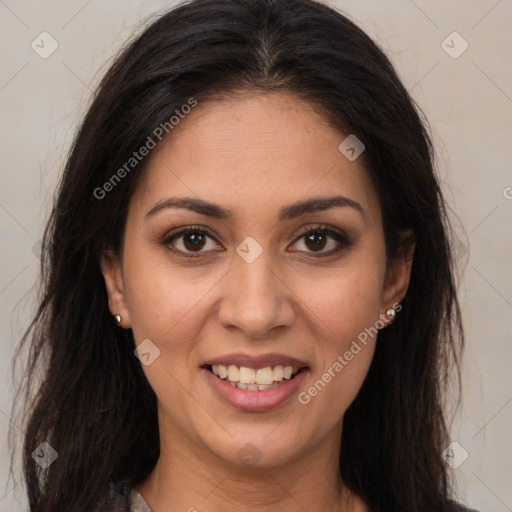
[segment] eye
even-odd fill
[[[295,243],[295,249],[303,252],[312,253],[316,257],[324,257],[333,255],[339,252],[344,248],[354,245],[345,233],[326,226],[317,226],[313,229],[310,229],[298,237]],[[297,249],[297,245],[307,249]]]
[[[202,253],[219,250],[220,245],[216,241],[209,231],[199,226],[186,226],[166,234],[160,243],[179,256],[188,257],[199,257]],[[294,251],[310,253],[315,257],[322,257],[331,256],[338,253],[343,249],[353,244],[346,234],[342,231],[331,228],[327,226],[316,226],[312,229],[308,229],[297,238],[292,247]],[[208,249],[208,242],[210,239],[210,246]],[[300,248],[301,244],[305,249]]]
[[[185,257],[195,257],[195,253],[207,252],[209,250],[217,250],[219,245],[211,234],[205,229],[198,226],[188,226],[174,231],[165,235],[161,242],[161,244],[167,247],[172,251],[180,254]],[[209,238],[213,243],[210,244],[210,248],[207,247],[208,243]]]

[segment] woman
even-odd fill
[[[240,510],[426,512],[466,510],[454,501],[442,452],[450,443],[442,403],[451,363],[458,367],[463,337],[453,275],[444,203],[434,169],[432,147],[425,124],[385,55],[359,28],[335,10],[311,0],[196,0],[179,6],[157,20],[125,48],[104,77],[74,141],[44,238],[43,270],[44,296],[24,341],[32,340],[26,388],[43,364],[44,378],[30,407],[24,446],[24,468],[31,512],[108,510],[194,511]]]

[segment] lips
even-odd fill
[[[301,369],[308,366],[307,363],[299,359],[281,354],[275,353],[270,353],[252,356],[242,353],[234,353],[215,358],[205,361],[204,366],[224,365],[225,366],[234,365],[240,367],[244,367],[256,369],[264,368],[269,366],[273,367],[278,366],[289,366]]]
[[[260,412],[275,409],[289,402],[293,396],[297,394],[308,372],[306,369],[301,370],[292,378],[276,385],[270,385],[269,389],[263,390],[241,389],[238,387],[226,382],[213,374],[213,372],[203,367],[202,372],[207,382],[216,395],[224,402],[230,406],[236,409],[249,412]]]
[[[212,388],[221,399],[237,409],[248,411],[266,411],[277,407],[288,401],[298,390],[305,377],[309,368],[305,362],[299,359],[280,354],[270,353],[257,356],[250,356],[246,354],[236,353],[209,360],[201,366],[208,381]]]

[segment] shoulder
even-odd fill
[[[131,485],[127,482],[110,482],[107,487],[104,497],[101,502],[95,507],[93,512],[152,512],[152,511],[141,494]]]
[[[480,512],[475,509],[471,508],[467,508],[467,507],[461,504],[454,501],[450,501],[451,509],[450,507],[449,512]]]
[[[94,512],[132,512],[130,500],[132,495],[130,494],[131,486],[127,482],[110,482],[108,485],[103,499],[94,510]]]

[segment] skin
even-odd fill
[[[275,351],[306,361],[310,370],[299,391],[307,391],[349,348],[360,333],[384,318],[385,311],[402,300],[408,288],[412,255],[391,262],[386,273],[385,247],[379,199],[360,158],[350,162],[337,148],[346,136],[327,124],[311,106],[283,92],[260,95],[242,93],[226,99],[200,104],[184,118],[154,155],[130,202],[121,255],[105,253],[101,261],[111,313],[122,315],[122,327],[132,329],[137,344],[148,338],[160,349],[160,356],[143,369],[158,399],[161,456],[149,478],[136,487],[154,511],[309,511],[332,510],[361,512],[367,510],[362,500],[343,485],[338,470],[343,415],[357,394],[367,374],[378,338],[369,338],[358,354],[307,404],[300,403],[296,395],[271,412],[244,412],[227,405],[212,389],[199,366],[211,358],[238,351],[254,355]],[[352,207],[337,207],[278,222],[278,210],[299,200],[339,195],[347,197],[361,205],[365,216]],[[170,197],[192,197],[211,201],[233,211],[232,219],[217,219],[181,208],[166,208],[149,217],[145,217],[155,204]],[[313,245],[302,234],[322,223],[345,232],[353,243],[332,256],[320,257],[340,245],[328,234],[324,244]],[[160,242],[174,228],[200,224],[213,234],[194,252],[189,236],[180,236],[166,246]],[[250,265],[236,253],[237,246],[248,236],[253,237],[264,251]],[[245,467],[236,455],[248,442],[255,446],[260,457],[252,467]],[[172,252],[171,248],[198,255],[189,259]]]

